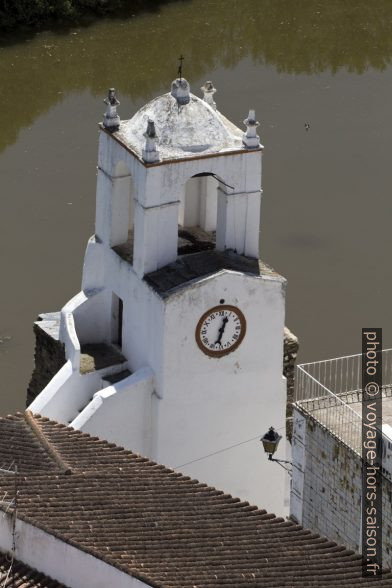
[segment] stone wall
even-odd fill
[[[293,482],[291,498],[291,513],[296,519],[300,519],[298,513],[302,512],[302,521],[298,520],[303,526],[357,551],[361,551],[361,486],[362,482],[361,471],[361,459],[357,454],[305,412],[301,413],[295,407],[294,414],[293,451]],[[383,564],[390,567],[392,563],[392,483],[385,477],[383,483]],[[293,503],[299,499],[302,503],[300,508]]]
[[[284,332],[284,349],[283,374],[287,380],[287,394],[286,417],[286,432],[287,438],[291,443],[292,431],[292,405],[294,398],[294,388],[295,366],[299,346],[298,339],[286,326]]]
[[[26,406],[28,406],[34,399],[45,387],[66,361],[65,355],[64,346],[59,340],[59,334],[60,312],[55,313],[40,314],[33,327],[35,336],[35,365],[31,379],[27,391]]]

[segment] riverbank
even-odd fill
[[[0,32],[6,35],[11,33],[35,30],[50,27],[84,24],[96,18],[114,16],[120,18],[128,17],[142,11],[157,11],[162,4],[165,4],[172,0],[4,0],[0,1]]]

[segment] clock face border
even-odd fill
[[[244,339],[246,332],[246,328],[247,328],[245,316],[239,308],[233,305],[225,304],[221,304],[207,310],[207,311],[203,313],[196,326],[195,335],[196,342],[201,351],[205,354],[210,357],[218,358],[226,355],[236,350]],[[240,335],[237,341],[230,347],[226,349],[216,350],[208,349],[202,342],[200,333],[202,325],[206,318],[212,313],[221,311],[226,310],[235,312],[240,320],[241,328]]]

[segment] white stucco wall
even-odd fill
[[[286,397],[285,381],[282,377],[284,312],[284,286],[279,279],[259,278],[234,272],[223,273],[207,278],[171,296],[166,303],[163,346],[164,354],[162,375],[157,375],[157,392],[163,401],[155,400],[157,407],[157,454],[153,457],[161,463],[176,467],[191,475],[275,512],[283,513],[285,472],[275,464],[268,462],[258,439],[273,424],[284,436]],[[218,304],[221,299],[242,309],[247,322],[246,337],[236,351],[221,358],[212,358],[201,352],[196,343],[195,330],[198,321],[203,312]],[[186,466],[184,464],[254,437],[254,441]],[[271,483],[275,490],[271,494]]]
[[[147,168],[133,155],[106,133],[101,131],[99,148],[97,193],[96,234],[104,244],[118,243],[124,238],[126,221],[129,214],[129,201],[126,189],[118,188],[119,182],[124,183],[125,169],[131,178],[134,224],[134,267],[139,276],[155,270],[175,260],[177,255],[177,225],[182,216],[181,210],[187,183],[190,178],[201,173],[213,173],[224,182],[221,187],[225,196],[219,199],[217,210],[217,245],[219,249],[232,248],[253,257],[258,257],[261,186],[261,151],[237,153],[233,154],[227,153],[214,157],[184,160],[180,162],[169,162]],[[189,209],[191,220],[202,212]],[[112,225],[116,218],[121,219],[115,232]],[[212,216],[210,211],[207,226]]]
[[[110,315],[106,311],[110,303],[109,290],[104,288],[91,291],[86,290],[80,294],[86,296],[85,302],[77,307],[73,312],[76,331],[80,344],[89,343],[97,343],[109,340],[108,335],[110,323]]]
[[[29,408],[32,412],[52,419],[65,424],[71,423],[90,401],[95,393],[102,388],[103,384],[102,380],[103,376],[121,370],[121,364],[119,365],[85,374],[80,374],[78,370],[73,370],[69,361],[64,365],[43,390],[30,405]]]
[[[70,588],[146,588],[148,585],[93,556],[66,543],[38,528],[17,518],[16,525],[16,558],[33,568],[64,584]],[[12,550],[12,532],[11,517],[7,515],[0,517],[0,550],[8,552]]]
[[[80,366],[81,343],[95,343],[109,340],[108,336],[110,321],[110,315],[106,311],[108,304],[109,291],[101,286],[90,289],[86,288],[80,292],[64,305],[61,311],[60,318],[60,328],[59,339],[64,343],[66,358],[71,361],[73,369],[78,371]],[[87,249],[86,256],[88,260],[93,260],[93,270],[89,268],[89,275],[96,270],[96,260],[91,254],[94,248],[95,241],[90,243],[90,239]]]
[[[303,521],[304,479],[306,464],[306,421],[305,417],[294,408],[293,413],[293,421],[292,452],[292,460],[293,464],[292,471],[292,481],[290,495],[290,513],[301,525]]]
[[[185,185],[185,189],[180,197],[179,214],[179,224],[186,227],[199,226],[206,231],[210,232],[216,230],[217,220],[217,195],[218,181],[211,176],[204,176],[190,179]]]
[[[93,399],[71,424],[72,427],[95,436],[103,436],[106,440],[131,449],[136,453],[144,455],[151,455],[152,449],[151,445],[153,436],[152,425],[152,398],[154,391],[154,374],[150,368],[143,368],[121,381],[105,388],[95,394]]]
[[[96,392],[102,389],[103,385],[102,379],[105,374],[118,372],[127,367],[133,372],[149,366],[155,371],[161,372],[164,304],[161,298],[138,277],[130,264],[120,258],[113,250],[94,239],[90,239],[87,249],[83,279],[92,284],[98,258],[100,262],[100,272],[103,272],[103,282],[111,286],[87,296],[83,291],[75,296],[62,310],[62,328],[60,334],[62,340],[71,341],[66,348],[66,355],[68,361],[33,402],[29,408],[34,412],[64,423],[69,423],[75,419],[79,411],[83,410]],[[112,292],[124,301],[123,318],[123,339],[122,352],[128,361],[122,364],[87,374],[79,374],[80,350],[79,332],[82,342],[111,341],[112,331],[110,322],[112,310]],[[72,323],[72,341],[68,334],[67,324]],[[107,431],[103,430],[102,435]]]
[[[107,284],[105,290],[97,295],[98,303],[94,305],[90,304],[88,320],[84,320],[84,310],[81,306],[76,320],[85,343],[94,338],[94,333],[90,333],[88,329],[94,329],[94,325],[99,325],[98,330],[101,331],[101,325],[105,325],[106,332],[100,333],[101,340],[111,341],[112,332],[111,326],[112,300],[112,293],[123,300],[123,338],[122,351],[127,359],[129,369],[134,372],[146,366],[150,366],[155,371],[159,371],[162,358],[162,352],[164,302],[137,274],[131,264],[124,260],[109,247],[95,238],[90,238],[87,248],[83,272],[83,286],[89,284],[89,291],[93,291],[94,277],[99,269],[98,278],[99,283]]]

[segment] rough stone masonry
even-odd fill
[[[357,551],[361,549],[361,498],[362,492],[361,457],[341,440],[324,427],[308,413],[295,407],[294,412],[293,463],[293,479],[291,495],[291,513],[303,526]],[[383,514],[382,547],[383,565],[392,567],[392,483],[384,475],[382,493]]]
[[[26,404],[27,407],[46,386],[53,377],[66,362],[64,346],[59,340],[60,312],[48,313],[40,314],[33,327],[35,338],[35,352],[34,357],[35,361],[35,365],[27,391]]]

